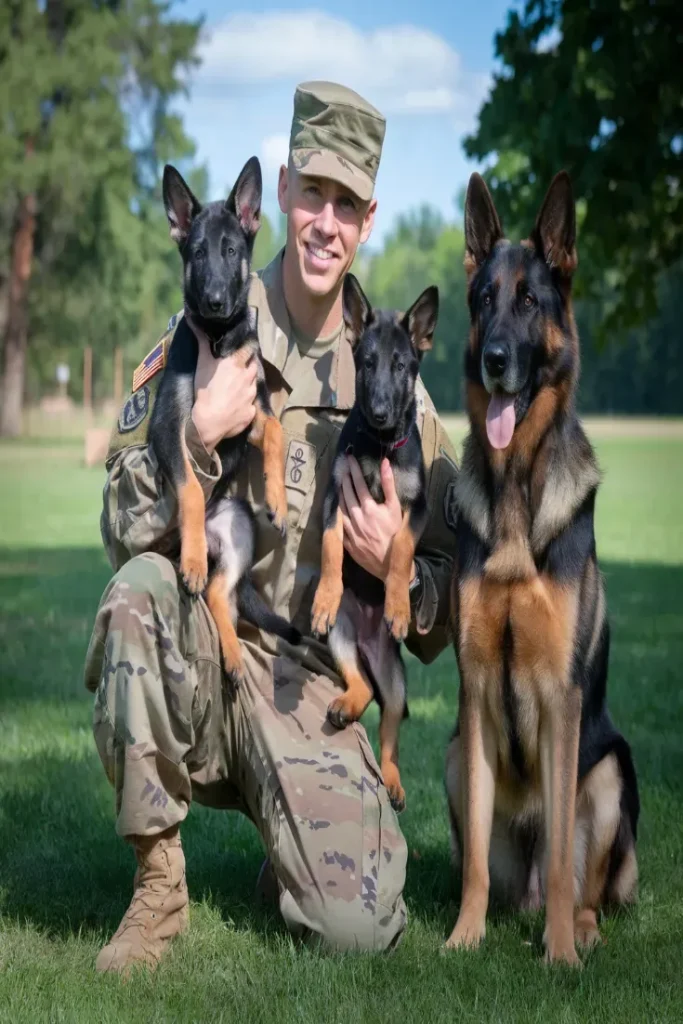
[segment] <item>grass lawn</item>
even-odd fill
[[[273,911],[254,906],[253,890],[263,855],[255,828],[236,814],[193,808],[183,830],[194,923],[154,976],[98,977],[92,969],[98,948],[117,925],[131,895],[133,856],[113,832],[113,797],[100,766],[90,731],[91,701],[81,682],[82,663],[97,603],[110,574],[99,540],[98,522],[103,471],[82,469],[78,444],[66,438],[50,445],[37,439],[0,446],[0,1022],[300,1021],[325,1024],[391,1021],[683,1021],[683,609],[683,439],[600,438],[597,446],[605,477],[598,504],[598,546],[607,583],[613,633],[611,699],[613,715],[633,745],[643,804],[639,842],[641,900],[637,910],[603,922],[605,944],[590,956],[583,972],[546,968],[541,959],[542,916],[493,914],[484,947],[477,953],[443,955],[442,944],[456,918],[460,886],[449,869],[446,811],[442,780],[444,749],[457,712],[457,679],[450,651],[429,668],[409,660],[411,716],[402,733],[402,771],[409,804],[402,820],[410,851],[406,892],[411,918],[405,940],[394,956],[325,955],[293,946]],[[376,742],[376,712],[366,715]]]

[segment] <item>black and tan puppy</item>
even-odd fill
[[[406,796],[400,782],[398,735],[401,721],[406,714],[405,673],[399,644],[407,635],[410,619],[409,587],[415,547],[427,520],[425,472],[420,436],[416,424],[415,385],[421,356],[430,348],[438,314],[438,291],[429,287],[404,315],[372,310],[357,280],[350,274],[345,278],[343,294],[344,316],[353,333],[356,374],[356,401],[342,430],[325,501],[321,576],[312,607],[312,630],[317,635],[329,634],[329,644],[347,691],[328,707],[328,720],[339,729],[360,718],[374,694],[382,708],[380,728],[381,768],[393,807],[402,811]],[[356,457],[373,500],[384,503],[380,467],[384,457],[392,466],[397,496],[403,512],[402,527],[392,541],[386,585],[363,569],[344,551],[342,518],[339,499],[344,457],[349,452]]]
[[[609,634],[603,583],[595,555],[594,510],[599,474],[592,449],[577,418],[574,406],[580,351],[569,292],[576,264],[574,203],[568,175],[560,172],[552,182],[529,240],[515,246],[505,240],[491,197],[481,176],[471,176],[465,211],[466,261],[471,330],[465,365],[470,432],[457,485],[458,517],[452,608],[455,647],[461,676],[459,721],[448,751],[446,776],[455,860],[462,858],[463,884],[460,913],[448,946],[476,946],[484,936],[490,882],[520,907],[546,907],[545,952],[548,960],[578,963],[575,945],[587,947],[600,940],[596,915],[601,904],[633,901],[637,890],[636,834],[639,811],[638,787],[629,745],[613,725],[606,704]]]
[[[184,315],[175,332],[153,412],[148,438],[162,472],[178,495],[180,535],[180,567],[184,585],[191,594],[205,594],[219,631],[225,670],[235,685],[242,677],[242,661],[234,624],[238,610],[253,623],[296,643],[300,635],[287,623],[268,609],[249,582],[254,543],[254,523],[250,508],[225,495],[251,443],[263,451],[266,510],[273,524],[284,536],[287,516],[282,428],[272,412],[264,376],[255,324],[251,321],[248,302],[252,249],[260,218],[262,185],[260,165],[256,157],[248,160],[227,200],[201,206],[179,173],[169,164],[164,169],[163,198],[173,240],[177,243],[183,260]],[[257,412],[252,425],[236,437],[222,439],[216,448],[223,470],[207,507],[188,455],[185,432],[194,402],[194,379],[198,356],[198,339],[205,339],[215,359],[238,353],[246,363],[253,358],[257,364]]]

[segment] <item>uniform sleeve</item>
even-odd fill
[[[146,551],[153,550],[168,555],[177,544],[177,498],[169,483],[162,477],[153,452],[145,443],[121,449],[108,465],[108,475],[103,494],[103,509],[100,522],[104,547],[115,572],[131,558]],[[216,453],[211,454],[205,449],[191,418],[186,426],[186,441],[193,468],[204,494],[205,500],[209,498],[221,473],[220,459]]]
[[[409,650],[426,663],[433,661],[450,642],[449,618],[451,581],[455,535],[454,531],[453,496],[457,467],[454,449],[435,412],[428,408],[425,413],[422,430],[422,443],[426,469],[429,518],[416,552],[416,559],[422,580],[419,598],[413,610],[413,619],[406,642]]]

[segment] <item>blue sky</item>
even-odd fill
[[[216,0],[186,0],[175,8],[186,17],[205,16],[205,31],[200,50],[204,64],[191,77],[189,99],[180,103],[187,130],[197,144],[197,159],[209,166],[211,198],[220,198],[250,155],[259,155],[264,173],[264,208],[269,215],[275,215],[277,170],[286,152],[296,82],[323,77],[355,88],[387,116],[387,132],[377,184],[378,212],[373,242],[379,243],[399,213],[429,201],[448,219],[456,218],[455,198],[476,165],[465,160],[460,140],[475,124],[477,112],[489,87],[494,64],[493,35],[504,26],[511,0],[465,3],[460,0],[365,0],[271,3],[255,11],[242,2],[220,3]]]

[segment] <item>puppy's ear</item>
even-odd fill
[[[437,323],[439,304],[438,288],[430,285],[403,316],[402,325],[409,335],[420,360],[426,351],[431,349],[433,336]]]
[[[361,285],[353,274],[347,273],[344,280],[342,296],[344,320],[352,332],[351,346],[355,348],[364,331],[372,318],[372,308],[362,289]]]
[[[570,278],[577,266],[575,206],[570,178],[566,171],[561,171],[554,178],[549,188],[538,216],[531,238],[537,250],[551,268],[558,271],[563,277]]]
[[[166,164],[163,174],[162,194],[167,217],[170,227],[171,238],[180,246],[187,239],[192,221],[201,210],[201,205],[196,198],[178,171],[172,165]]]
[[[483,178],[476,172],[471,175],[468,186],[465,205],[464,218],[465,241],[466,245],[465,266],[468,281],[487,259],[496,243],[503,237],[502,227],[489,191]]]
[[[260,226],[262,191],[262,175],[260,163],[257,157],[253,156],[247,162],[243,168],[226,202],[226,208],[237,217],[244,232],[249,236],[254,237]]]

